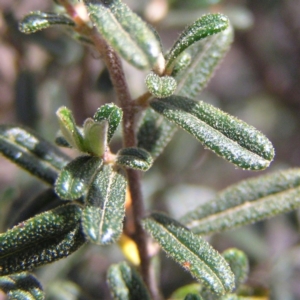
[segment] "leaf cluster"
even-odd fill
[[[136,143],[129,147],[123,147],[116,153],[111,152],[109,145],[128,108],[121,103],[122,109],[113,103],[105,104],[98,109],[92,118],[87,118],[81,127],[77,125],[71,111],[65,107],[58,108],[57,113],[60,129],[56,141],[57,145],[74,149],[81,154],[73,159],[29,129],[14,125],[0,125],[0,152],[19,166],[49,185],[61,201],[59,206],[36,215],[18,224],[0,235],[0,288],[12,299],[23,299],[22,292],[29,299],[44,299],[40,285],[27,271],[70,255],[87,242],[103,245],[115,243],[124,235],[129,235],[125,224],[132,215],[135,194],[131,194],[128,170],[147,171],[162,152],[179,127],[191,135],[207,149],[240,168],[255,171],[266,169],[274,158],[274,150],[270,141],[255,128],[209,104],[194,99],[211,78],[215,69],[228,50],[233,38],[233,30],[227,17],[219,13],[204,15],[185,29],[168,52],[164,54],[158,34],[125,4],[120,0],[101,1],[85,0],[84,5],[90,17],[90,22],[85,22],[69,13],[75,4],[66,0],[57,2],[65,13],[32,12],[21,21],[20,30],[27,34],[55,25],[62,26],[72,31],[75,39],[88,41],[92,47],[97,47],[95,36],[103,40],[109,53],[115,53],[134,66],[149,72],[145,80],[148,92],[130,103],[134,112],[143,112],[136,130]],[[173,292],[181,299],[244,299],[239,294],[239,287],[246,280],[249,268],[245,254],[237,249],[229,249],[221,254],[210,246],[201,235],[214,233],[261,220],[300,207],[300,169],[291,169],[240,182],[220,193],[211,201],[182,217],[179,222],[164,214],[155,211],[146,217],[137,216],[139,224],[159,245],[170,256],[197,280],[197,285]],[[152,299],[151,288],[134,266],[125,261],[110,267],[107,273],[108,284],[115,299]],[[121,76],[121,71],[116,68],[108,71]],[[123,135],[128,124],[123,122]],[[42,202],[44,193],[37,198]],[[135,232],[131,237],[136,239]]]

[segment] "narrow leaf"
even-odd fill
[[[0,125],[0,152],[6,157],[27,171],[50,184],[53,184],[58,174],[58,171],[70,161],[71,159],[54,146],[29,129],[13,125]]]
[[[78,249],[85,241],[79,225],[79,221],[81,213],[81,209],[77,206],[73,205],[66,205],[47,212],[43,213],[23,222],[4,233],[0,235],[0,275],[7,275],[22,271],[31,270],[37,266],[44,265],[68,256]]]
[[[179,95],[193,98],[199,94],[207,84],[211,78],[216,68],[228,50],[233,39],[233,32],[231,26],[229,28],[215,35],[202,40],[191,46],[176,60],[172,74],[175,78],[177,82],[177,94]],[[177,130],[177,126],[163,118],[154,114],[152,110],[148,108],[141,121],[138,133],[138,146],[144,148],[151,154],[154,159],[160,155],[160,154],[167,145]],[[180,67],[178,68],[177,64],[181,64],[182,55],[187,58],[188,68]],[[149,136],[150,140],[145,139]]]
[[[93,117],[93,118],[96,122],[100,122],[105,120],[108,121],[108,132],[107,140],[108,144],[109,142],[113,136],[119,125],[122,119],[123,113],[121,109],[121,108],[112,103],[102,105],[96,112]]]
[[[154,96],[158,98],[163,98],[168,97],[172,95],[176,89],[177,85],[176,81],[173,77],[169,76],[163,76],[161,77],[153,72],[152,72],[147,75],[145,82],[149,92]]]
[[[123,262],[118,264],[112,265],[109,267],[107,275],[107,279],[111,292],[113,298],[123,300],[149,300],[151,299],[148,291],[140,276],[134,268],[129,266],[126,262]]]
[[[50,13],[46,13],[38,11],[34,11],[36,12],[31,12],[30,14],[26,15],[20,23],[19,28],[20,31],[27,34],[33,33],[40,30],[45,29],[53,25],[75,26],[75,23],[69,18],[65,15],[61,14]]]
[[[151,69],[155,64],[161,52],[160,43],[156,36],[144,21],[134,13],[130,9],[126,4],[119,0],[102,1],[98,0],[84,0],[91,19],[94,24],[100,33],[115,50],[121,56],[130,63],[141,69]]]
[[[236,289],[247,279],[249,271],[249,264],[248,259],[246,255],[243,251],[233,248],[229,249],[228,249],[222,253],[223,256],[228,263],[235,277],[235,287]]]
[[[191,61],[189,67],[178,73],[176,77],[177,83],[177,93],[182,96],[193,98],[197,96],[206,86],[209,81],[212,77],[216,69],[228,51],[233,40],[233,30],[230,25],[227,29],[211,37],[209,37],[194,44],[185,51],[186,55],[190,55]]]
[[[161,153],[173,136],[173,135],[177,130],[177,126],[167,120],[167,119],[156,113],[149,107],[145,112],[142,118],[142,121],[139,127],[138,136],[137,134],[138,142],[138,147],[142,148],[148,151],[151,155],[153,159],[156,159]]]
[[[66,200],[74,200],[80,198],[86,192],[89,187],[91,181],[96,173],[102,165],[103,161],[101,158],[89,156],[80,156],[71,162],[65,167],[63,168],[58,177],[55,184],[55,190],[59,197]]]
[[[87,238],[91,241],[98,244],[109,244],[115,242],[121,234],[123,229],[123,222],[125,215],[125,205],[126,183],[126,179],[120,170],[114,170],[112,166],[108,165],[104,165],[102,169],[95,177],[91,183],[85,200],[86,204],[82,216],[82,222],[83,230]]]
[[[90,118],[89,118],[85,120],[84,127],[84,147],[87,152],[91,154],[99,157],[103,156],[107,148],[107,141],[108,123],[107,121],[97,122]]]
[[[84,143],[82,134],[78,128],[77,127],[73,116],[71,111],[68,108],[64,107],[60,107],[57,111],[56,113],[59,121],[61,131],[64,137],[69,144],[73,147],[79,150],[84,152],[85,151],[84,147]]]
[[[8,276],[0,276],[0,289],[7,295],[8,299],[27,300],[43,300],[45,297],[44,293],[40,284],[34,276],[28,273],[24,272]]]
[[[228,18],[224,15],[220,14],[209,14],[203,16],[185,29],[181,34],[167,56],[167,69],[180,54],[190,46],[196,42],[209,36],[217,33],[224,30],[229,27],[229,22]]]
[[[165,252],[182,266],[196,278],[201,281],[216,294],[224,294],[230,291],[234,288],[234,276],[224,258],[215,250],[202,238],[194,234],[179,223],[162,214],[155,213],[143,221],[144,227],[161,246]]]
[[[271,174],[251,179],[246,180],[229,187],[220,193],[211,201],[200,206],[192,212],[182,217],[181,221],[194,232],[198,234],[207,234],[231,229],[243,225],[253,223],[271,217],[275,215],[293,210],[300,206],[300,169],[290,169],[290,170],[275,172]]]
[[[153,160],[150,154],[145,150],[141,148],[137,148],[134,147],[130,148],[125,148],[120,150],[117,155],[116,162],[116,163],[125,167],[126,167],[143,171],[146,171],[152,166]]]
[[[231,116],[207,103],[195,101],[190,99],[178,96],[173,96],[159,100],[153,100],[149,103],[153,109],[192,135],[207,147],[218,155],[244,169],[259,170],[266,168],[272,160],[274,155],[274,150],[270,141],[261,133],[253,127],[236,118]]]

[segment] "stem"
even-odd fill
[[[120,58],[116,53],[102,38],[94,29],[90,36],[95,46],[101,55],[105,63],[108,70],[118,98],[120,105],[123,110],[123,147],[132,147],[136,146],[135,133],[135,106],[132,100],[129,92]],[[140,220],[144,217],[145,213],[141,188],[140,172],[132,169],[126,169],[129,188],[132,200],[132,214],[134,230],[132,237],[136,244],[138,249],[141,263],[141,272],[144,282],[148,287],[153,299],[159,299],[159,295],[154,274],[151,269],[151,256],[149,252],[148,242],[149,242],[147,234],[143,228]]]

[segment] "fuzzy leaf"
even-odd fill
[[[29,129],[13,125],[0,125],[0,152],[6,157],[27,171],[48,183],[53,184],[58,175],[58,171],[70,161],[70,158],[63,153],[61,151]]]
[[[58,177],[55,184],[55,190],[59,197],[66,200],[74,200],[79,198],[88,190],[89,186],[92,181],[94,176],[102,165],[103,161],[101,158],[89,156],[80,156],[72,161],[65,167],[63,168]]]
[[[122,262],[122,263],[111,265],[108,271],[107,275],[107,279],[111,292],[113,298],[121,300],[149,300],[151,299],[148,291],[140,276],[134,268],[129,266],[126,262]]]
[[[167,119],[156,113],[149,107],[145,112],[143,116],[141,124],[140,123],[137,139],[138,137],[138,147],[147,150],[151,155],[153,159],[156,159],[161,153],[173,136],[173,135],[177,130],[177,126],[167,120]]]
[[[270,141],[261,133],[253,127],[234,117],[227,114],[207,103],[195,101],[190,99],[178,96],[172,96],[159,100],[153,100],[149,103],[153,109],[192,135],[208,148],[225,159],[244,169],[257,170],[265,169],[269,165],[273,158],[274,154],[274,150]]]
[[[36,12],[31,12],[30,14],[26,15],[20,23],[19,28],[20,31],[27,34],[33,33],[40,30],[45,29],[53,25],[75,26],[75,24],[72,19],[71,19],[65,15],[61,14],[50,13],[46,13],[38,11],[34,11]]]
[[[151,69],[155,64],[162,51],[161,52],[160,42],[152,31],[144,21],[134,13],[130,9],[126,4],[119,0],[102,1],[100,0],[84,0],[91,19],[94,24],[100,33],[115,50],[121,56],[130,63],[141,69]]]
[[[0,276],[0,288],[7,296],[9,300],[17,299],[18,300],[43,300],[45,297],[44,293],[40,284],[34,276],[25,272],[8,276]]]
[[[220,295],[231,291],[234,287],[234,276],[224,258],[215,250],[202,238],[194,234],[179,223],[162,214],[154,213],[151,216],[143,221],[144,227],[161,246],[165,252],[181,265],[197,279],[201,281],[214,292]]]
[[[152,166],[153,160],[150,154],[145,150],[141,148],[137,148],[133,147],[131,148],[125,148],[120,150],[117,155],[116,163],[125,167],[126,167],[143,171],[146,171]]]
[[[247,279],[249,271],[249,264],[248,259],[246,255],[243,251],[233,248],[229,249],[228,249],[222,253],[223,256],[230,266],[231,269],[234,274],[235,278],[235,287],[236,289]]]
[[[212,200],[198,207],[192,212],[187,214],[181,218],[181,221],[194,232],[198,234],[207,234],[231,229],[240,226],[252,223],[271,217],[275,215],[293,210],[300,206],[300,169],[289,169],[291,170],[282,171],[252,179],[245,180],[229,187],[220,193]]]
[[[60,107],[57,111],[56,113],[59,121],[61,131],[63,135],[63,136],[70,145],[75,148],[83,152],[85,152],[84,143],[84,139],[81,132],[80,131],[77,127],[73,116],[71,111],[68,108],[64,107]]]
[[[101,171],[97,173],[90,185],[85,201],[86,205],[83,211],[82,218],[82,222],[83,230],[87,238],[91,241],[98,244],[109,244],[115,242],[121,234],[123,229],[123,222],[125,214],[126,177],[121,172],[121,170],[114,170],[112,166],[108,165],[104,165]]]
[[[215,35],[202,40],[191,46],[176,60],[172,74],[175,78],[177,82],[177,87],[176,94],[183,96],[194,98],[196,96],[203,90],[211,78],[216,68],[229,49],[233,39],[233,32],[231,26],[229,28]],[[177,126],[164,118],[153,113],[152,109],[148,108],[141,121],[138,133],[138,147],[141,147],[145,149],[151,154],[154,159],[160,155],[160,154],[169,142],[177,130]],[[181,67],[177,68],[177,64],[181,64],[182,55],[187,56],[189,67],[187,68]],[[151,139],[147,141],[146,137],[151,137]]]
[[[72,205],[66,205],[38,215],[16,226],[4,233],[0,235],[0,276],[33,269],[38,266],[50,263],[68,256],[79,248],[83,244],[85,240],[80,228],[80,221],[81,210],[78,206]]]
[[[151,94],[155,97],[160,98],[164,98],[172,95],[176,89],[177,85],[176,81],[173,77],[169,76],[163,76],[161,77],[153,72],[152,72],[147,75],[145,82],[148,89]]]
[[[200,40],[205,38],[209,36],[220,32],[224,30],[229,27],[229,22],[228,18],[224,15],[217,13],[219,14],[208,14],[203,16],[185,29],[181,34],[178,39],[175,43],[167,56],[167,68],[172,65],[175,59],[185,50],[193,44]]]
[[[106,120],[108,121],[108,133],[107,140],[108,144],[109,142],[113,136],[119,125],[122,119],[123,113],[121,108],[112,103],[107,104],[101,106],[101,107],[97,109],[96,113],[94,114],[93,118],[96,122],[100,122]]]
[[[84,147],[87,152],[93,155],[99,156],[99,157],[103,156],[107,148],[107,139],[108,127],[108,123],[107,121],[95,122],[93,119],[89,118],[85,120],[84,127]]]
[[[176,77],[177,85],[177,95],[193,98],[197,96],[206,86],[209,81],[212,77],[217,67],[220,63],[225,55],[228,51],[233,40],[233,30],[230,25],[227,29],[213,36],[200,41],[190,47],[185,51],[186,55],[190,55],[191,61],[189,67],[178,73]]]

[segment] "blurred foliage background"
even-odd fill
[[[242,179],[272,171],[300,165],[300,0],[294,0],[168,0],[127,0],[127,4],[156,28],[162,39],[163,46],[167,50],[184,27],[207,12],[222,12],[229,16],[235,28],[235,39],[234,44],[205,91],[197,98],[211,103],[251,124],[262,131],[273,143],[276,150],[276,157],[270,168],[263,172],[257,173],[235,169],[232,165],[207,152],[191,137],[179,131],[173,140],[151,170],[144,177],[144,192],[147,208],[167,211],[176,218],[213,197],[216,192]],[[116,100],[107,72],[96,52],[73,41],[66,32],[58,28],[50,29],[27,36],[18,31],[18,21],[27,13],[34,10],[53,11],[53,1],[22,0],[0,0],[0,123],[19,123],[33,128],[52,142],[58,129],[55,112],[59,106],[65,105],[72,109],[78,123],[91,116],[101,104]],[[270,288],[270,299],[300,299],[300,284],[299,211],[209,238],[218,251],[234,246],[246,251],[251,263],[251,272],[248,283],[265,295]],[[50,299],[110,299],[105,284],[105,272],[109,264],[122,260],[122,254],[116,246],[108,247],[89,246],[65,260],[39,269],[35,272],[45,287]],[[31,199],[46,187],[4,159],[0,157],[0,228],[1,232],[12,226],[17,215],[25,209]],[[162,254],[161,286],[165,296],[169,296],[174,289],[193,280]],[[136,97],[145,91],[144,80],[145,74],[124,63],[132,96]],[[112,145],[117,149],[121,146],[118,137]]]

